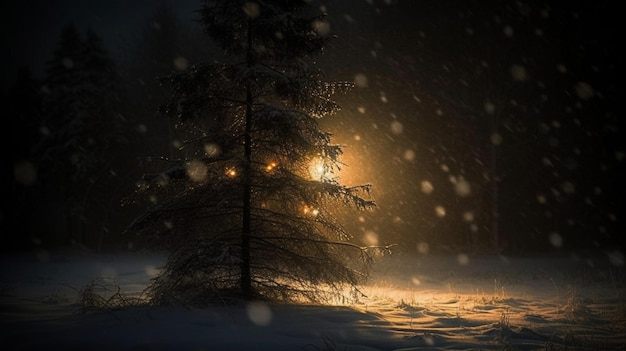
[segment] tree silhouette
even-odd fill
[[[127,158],[122,152],[128,143],[129,129],[121,111],[124,100],[116,67],[96,32],[88,30],[84,39],[74,25],[68,25],[62,30],[59,42],[51,60],[47,62],[40,133],[42,139],[33,147],[41,180],[42,192],[51,203],[50,207],[56,211],[62,208],[66,228],[62,228],[64,224],[54,223],[60,227],[59,231],[67,233],[68,237],[60,240],[79,242],[92,247],[100,245],[109,224],[109,211],[120,206],[111,206],[113,197],[117,205],[121,196],[118,172],[127,166]],[[100,233],[100,237],[87,238],[88,226]]]
[[[198,12],[208,35],[223,49],[227,59],[224,63],[199,64],[171,76],[172,94],[161,111],[176,120],[177,126],[186,139],[180,147],[184,155],[179,159],[161,159],[169,166],[144,176],[135,195],[146,195],[155,205],[130,225],[128,230],[170,250],[171,254],[161,274],[155,278],[147,291],[155,304],[179,303],[200,305],[231,298],[247,300],[257,298],[285,301],[320,301],[339,296],[350,297],[345,291],[358,292],[358,285],[366,278],[374,248],[357,246],[339,222],[339,204],[348,210],[368,210],[376,206],[369,196],[370,185],[345,186],[339,183],[338,176],[342,147],[331,142],[332,135],[319,129],[318,119],[336,112],[340,107],[331,98],[335,94],[348,92],[353,83],[324,81],[324,75],[310,60],[322,51],[329,38],[324,15],[307,14],[307,1],[273,1],[257,2],[220,0],[206,2]]]

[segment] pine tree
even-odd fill
[[[120,113],[123,101],[122,93],[119,87],[119,77],[114,64],[101,40],[93,31],[89,30],[84,40],[75,26],[69,25],[62,30],[60,41],[47,66],[42,121],[42,138],[35,148],[38,167],[41,171],[41,183],[51,201],[63,204],[66,219],[65,230],[69,236],[68,240],[86,244],[87,225],[94,224],[94,212],[98,212],[98,218],[108,217],[110,199],[118,185],[116,170],[122,169],[124,158],[121,153],[127,141],[126,121]],[[106,220],[98,219],[100,228],[105,225]],[[116,205],[121,197],[118,193]]]
[[[306,1],[271,1],[258,2],[219,0],[206,2],[199,12],[207,34],[222,48],[228,60],[223,63],[204,63],[171,76],[172,93],[162,112],[175,119],[178,128],[187,138],[180,147],[184,155],[179,159],[162,159],[170,165],[163,171],[146,175],[137,192],[149,196],[155,205],[130,225],[129,230],[172,252],[162,272],[147,290],[155,304],[181,303],[199,305],[231,298],[242,299],[264,298],[282,301],[321,301],[332,296],[342,295],[346,286],[354,293],[366,277],[372,258],[371,248],[357,246],[342,226],[337,216],[339,205],[358,210],[374,209],[375,203],[369,196],[370,185],[347,186],[340,184],[338,176],[342,146],[331,143],[332,135],[320,129],[318,118],[333,114],[341,108],[332,99],[333,94],[348,93],[353,83],[325,82],[323,73],[311,62],[313,57],[321,53],[327,40],[325,15],[307,15]]]

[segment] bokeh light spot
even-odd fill
[[[434,187],[431,182],[427,180],[423,180],[420,185],[421,187],[421,191],[426,194],[430,194],[434,191]]]
[[[243,9],[244,13],[249,17],[251,18],[255,18],[259,16],[260,14],[260,5],[255,2],[253,2],[249,1],[244,4]]]
[[[414,161],[415,157],[415,153],[413,150],[409,149],[405,150],[403,155],[403,159],[407,161]]]
[[[371,246],[377,246],[379,241],[378,234],[373,231],[369,230],[364,233],[364,241],[366,245]]]
[[[435,207],[435,213],[437,217],[442,218],[446,216],[446,211],[444,207],[440,205],[439,205]]]
[[[583,100],[587,100],[591,99],[594,95],[594,91],[590,84],[583,82],[578,82],[575,87],[575,91],[577,96],[581,99]]]
[[[475,217],[473,212],[471,211],[467,211],[463,213],[463,220],[466,222],[473,222]]]
[[[323,36],[327,36],[330,32],[331,30],[330,23],[326,21],[320,20],[316,20],[312,22],[312,27],[313,29],[318,35]]]
[[[365,88],[368,87],[368,79],[366,75],[362,73],[359,73],[354,76],[354,82],[356,86],[357,87],[361,88]]]
[[[501,145],[503,140],[503,139],[500,133],[495,132],[497,133],[492,133],[490,137],[490,140],[493,145]]]
[[[527,74],[526,68],[524,66],[518,65],[512,65],[510,68],[510,73],[512,77],[515,81],[525,81],[528,79]]]
[[[202,162],[198,160],[192,160],[186,164],[186,172],[188,176],[192,181],[199,182],[203,182],[207,180],[208,174],[208,169],[206,165]]]
[[[563,239],[561,235],[559,233],[553,232],[554,233],[550,233],[549,238],[550,244],[557,248],[558,248],[562,247],[563,243]]]
[[[423,254],[428,254],[430,249],[430,247],[428,243],[423,241],[418,243],[417,244],[417,249],[418,253]]]
[[[23,160],[17,162],[14,166],[14,176],[16,181],[21,184],[25,186],[29,186],[34,184],[37,180],[37,170],[33,164],[28,161]]]
[[[267,326],[271,323],[272,317],[272,312],[268,305],[259,301],[249,302],[246,308],[248,317],[252,323],[258,326]]]
[[[184,71],[188,69],[189,63],[187,59],[181,56],[177,56],[173,61],[174,68],[179,71]]]
[[[206,156],[211,157],[215,157],[219,155],[221,151],[221,149],[218,144],[212,143],[208,143],[204,145],[204,149]]]
[[[456,180],[454,183],[454,188],[457,195],[461,197],[465,197],[470,196],[472,192],[470,183],[461,177],[461,178]]]
[[[403,133],[404,127],[402,123],[398,121],[393,121],[390,126],[391,132],[396,135],[399,135]]]
[[[468,265],[470,260],[468,255],[466,254],[460,253],[462,254],[458,254],[456,258],[458,263],[463,266]]]

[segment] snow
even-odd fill
[[[518,257],[462,255],[395,255],[378,258],[370,283],[362,288],[366,296],[351,306],[338,301],[333,305],[290,305],[253,302],[245,306],[218,306],[202,309],[189,309],[182,307],[137,307],[79,313],[78,292],[97,277],[104,277],[115,282],[125,294],[138,296],[163,263],[165,256],[157,253],[96,253],[72,250],[1,255],[0,279],[0,340],[4,350],[241,350],[467,350],[483,349],[544,350],[626,350],[626,295],[623,253],[617,250],[593,255],[559,254]]]

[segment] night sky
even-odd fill
[[[334,134],[336,142],[345,145],[341,181],[348,184],[372,183],[377,210],[344,218],[363,242],[398,243],[408,252],[436,250],[477,251],[488,249],[495,241],[504,250],[517,251],[529,248],[557,250],[614,247],[621,245],[624,229],[624,159],[621,67],[624,55],[619,53],[621,17],[613,1],[579,1],[557,6],[546,1],[458,1],[345,0],[313,2],[330,13],[331,33],[337,36],[317,62],[330,80],[354,80],[357,89],[337,99],[344,109],[323,123],[323,127]],[[3,4],[3,90],[11,86],[17,67],[28,65],[36,76],[41,76],[63,26],[71,22],[82,30],[90,28],[100,35],[114,59],[127,63],[129,47],[140,37],[141,28],[162,2],[168,5],[182,24],[198,32],[194,10],[200,7],[200,1],[125,1],[89,2],[77,1],[29,1]],[[190,46],[202,46],[208,43],[193,42]],[[208,51],[206,60],[214,59]]]

